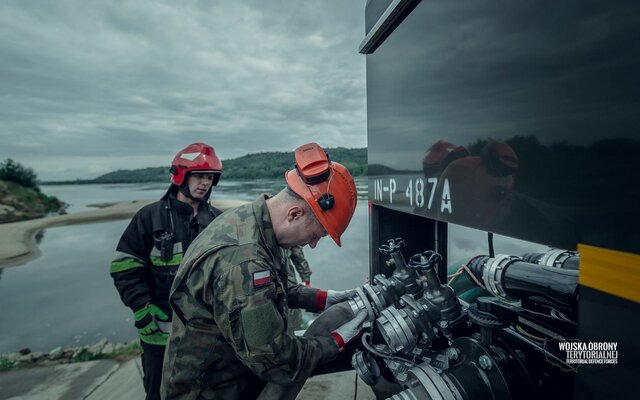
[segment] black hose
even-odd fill
[[[328,336],[334,330],[355,317],[353,311],[347,302],[342,302],[331,307],[319,315],[304,333],[303,337]],[[309,376],[303,376],[298,381],[288,385],[284,385],[273,383],[268,383],[258,398],[258,400],[295,400]]]
[[[374,348],[368,341],[368,338],[371,336],[369,332],[363,334],[362,339],[362,343],[366,350],[373,354],[383,358],[394,360],[399,362],[411,364],[413,367],[417,364],[411,360],[398,356],[383,352]]]

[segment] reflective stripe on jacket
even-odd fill
[[[135,312],[149,302],[154,303],[168,315],[172,315],[168,301],[170,289],[177,269],[183,257],[184,252],[195,238],[221,211],[204,202],[200,208],[198,214],[194,217],[192,207],[185,203],[179,201],[171,194],[162,199],[144,207],[136,213],[122,235],[116,249],[116,254],[111,264],[110,273],[123,302]],[[163,256],[161,246],[163,234],[165,251]]]

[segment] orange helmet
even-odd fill
[[[220,160],[217,156],[213,147],[204,143],[193,143],[188,146],[177,153],[172,162],[170,170],[172,183],[179,186],[183,183],[186,175],[191,172],[206,172],[214,174],[213,181],[213,186],[217,185],[223,168]]]
[[[342,246],[340,237],[349,224],[355,210],[357,201],[357,192],[353,178],[345,166],[336,162],[331,162],[323,149],[317,143],[310,143],[298,147],[295,151],[295,168],[286,172],[285,177],[289,188],[307,202],[316,217],[338,246]]]

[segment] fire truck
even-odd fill
[[[359,288],[350,303],[354,312],[365,309],[371,323],[351,361],[360,378],[370,385],[379,398],[408,399],[560,399],[633,398],[640,373],[640,166],[640,3],[633,1],[464,1],[368,0],[366,6],[366,33],[358,51],[366,56],[370,229],[370,282]]]

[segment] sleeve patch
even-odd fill
[[[247,308],[241,311],[241,317],[244,330],[246,343],[250,349],[267,345],[274,341],[284,330],[281,318],[272,302],[268,302],[259,306],[251,308]]]

